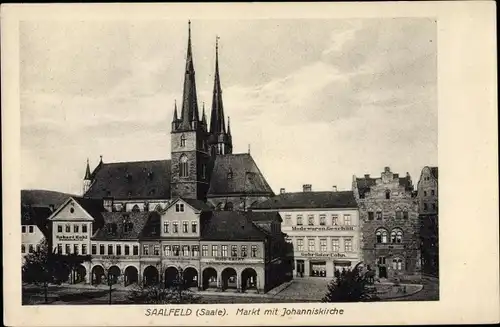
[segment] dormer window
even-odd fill
[[[117,231],[117,224],[115,223],[110,223],[112,224],[108,224],[108,234],[112,235],[116,235]]]
[[[123,226],[124,232],[127,233],[131,232],[133,229],[133,223],[129,222],[125,222]]]
[[[180,143],[180,147],[185,147],[186,143],[186,138],[184,134],[181,135]]]
[[[176,206],[176,212],[184,212],[184,204],[180,203],[177,203]]]

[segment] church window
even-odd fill
[[[388,234],[386,230],[384,229],[380,229],[376,231],[376,242],[379,243],[387,243],[387,238]]]
[[[184,155],[182,155],[180,159],[180,169],[179,173],[180,177],[187,177],[188,175],[188,158]]]
[[[181,135],[180,145],[181,147],[185,147],[186,143],[186,138],[184,134]]]

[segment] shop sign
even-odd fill
[[[319,227],[299,226],[293,226],[291,231],[354,231],[354,226],[325,226]]]
[[[214,257],[212,258],[204,258],[200,260],[203,262],[227,262],[252,263],[259,263],[263,261],[262,259],[251,259],[240,257]]]
[[[86,235],[56,235],[56,239],[60,241],[82,241],[87,239],[89,237]]]
[[[325,257],[340,258],[344,258],[348,256],[344,253],[321,253],[307,252],[303,252],[299,254],[304,257]]]

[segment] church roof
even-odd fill
[[[103,163],[94,173],[94,179],[92,185],[86,193],[85,197],[97,198],[112,197],[115,199],[127,199],[131,198],[136,199],[170,199],[170,175],[171,165],[170,160],[157,160],[155,161],[121,162],[119,163]]]
[[[261,229],[254,225],[247,215],[249,213],[236,211],[214,211],[210,217],[204,221],[201,227],[201,241],[242,241],[265,240],[268,234]]]
[[[307,192],[297,192],[280,194],[254,206],[250,209],[300,209],[323,208],[356,208],[357,204],[352,191],[340,191],[336,192],[330,191],[316,192],[311,191]]]
[[[153,211],[151,212],[106,212],[102,213],[104,221],[104,225],[97,231],[93,237],[94,240],[109,240],[113,239],[117,240],[134,239],[138,239],[151,216],[159,216],[158,212]],[[131,223],[131,229],[126,231],[125,230],[125,223]]]
[[[258,194],[275,195],[257,166],[250,154],[246,153],[240,154],[229,154],[217,156],[215,161],[210,183],[210,186],[207,197],[214,197],[223,195],[246,194]]]

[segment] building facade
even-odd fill
[[[419,181],[417,185],[417,192],[419,209],[420,229],[422,260],[422,272],[434,276],[439,276],[439,236],[438,219],[439,215],[438,186],[438,167],[430,167],[426,166],[422,170]]]
[[[359,206],[360,218],[362,226],[362,248],[365,265],[375,270],[377,278],[391,278],[396,277],[407,278],[418,277],[420,273],[420,246],[418,208],[418,204],[410,175],[407,173],[405,177],[400,177],[398,173],[394,173],[386,166],[380,177],[372,177],[365,175],[361,178],[353,177],[353,191]]]
[[[23,205],[21,208],[21,254],[23,258],[28,254],[37,251],[45,240],[50,239],[49,231],[47,223],[47,219],[54,210],[49,207],[34,206]]]
[[[294,277],[334,277],[336,270],[340,271],[351,269],[362,260],[362,253],[360,249],[360,233],[359,214],[356,201],[352,191],[313,192],[310,185],[304,185],[303,192],[287,193],[282,189],[279,195],[269,200],[253,206],[252,210],[258,212],[277,211],[283,220],[283,231],[287,236],[287,241],[293,245]]]

